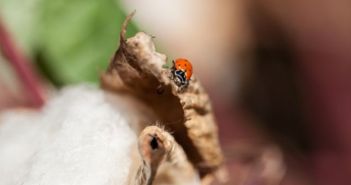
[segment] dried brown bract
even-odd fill
[[[191,182],[197,180],[196,172],[188,160],[183,150],[175,141],[173,137],[166,131],[156,126],[147,126],[141,133],[139,137],[138,145],[138,149],[141,157],[139,162],[136,162],[137,167],[135,172],[132,172],[132,176],[129,184],[136,185],[149,185],[154,183],[158,185],[167,184],[182,184]]]
[[[152,112],[156,116],[152,116],[147,120],[142,120],[139,122],[150,123],[154,123],[158,120],[168,130],[172,132],[176,141],[184,150],[188,158],[194,166],[199,172],[202,177],[213,172],[222,164],[223,159],[218,140],[217,127],[213,115],[209,98],[198,80],[193,76],[188,87],[182,91],[179,91],[177,86],[169,77],[169,70],[162,68],[162,65],[166,64],[166,56],[155,51],[155,46],[152,40],[152,36],[147,35],[146,33],[140,32],[133,37],[127,39],[125,35],[127,26],[133,14],[127,17],[120,34],[120,46],[113,57],[107,71],[101,76],[101,83],[103,88],[114,93],[122,93],[133,97],[140,102]],[[141,151],[147,160],[147,152]],[[141,129],[146,126],[141,126],[140,131]],[[139,115],[132,115],[137,117]]]

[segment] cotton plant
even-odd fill
[[[115,48],[118,35],[115,31],[119,29],[126,15],[118,0],[100,0],[96,1],[76,0],[62,0],[58,1],[46,0],[0,0],[0,19],[6,26],[21,50],[23,50],[27,56],[33,58],[33,62],[38,69],[56,85],[62,86],[68,84],[86,82],[97,83],[99,79],[97,74],[104,70],[108,64],[108,59]],[[136,25],[132,24],[129,27],[129,32],[135,34],[137,30]]]
[[[16,110],[2,113],[0,117],[0,184],[9,185],[21,184],[26,185],[111,185],[115,184],[128,185],[171,185],[180,184],[185,185],[208,184],[214,179],[223,180],[216,175],[221,168],[223,157],[218,141],[217,128],[213,115],[209,98],[196,77],[192,77],[191,81],[185,90],[179,91],[178,87],[169,77],[169,70],[162,67],[166,62],[166,56],[155,51],[151,36],[141,32],[130,38],[126,39],[126,28],[133,15],[129,15],[123,25],[120,37],[120,45],[113,57],[106,71],[101,75],[100,86],[84,85],[77,85],[64,88],[49,98],[46,104],[40,111],[32,110]]]

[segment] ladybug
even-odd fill
[[[180,89],[180,90],[184,89],[188,86],[193,72],[192,65],[187,59],[182,58],[178,58],[178,59],[171,61],[173,62],[173,66],[171,68],[171,79],[173,79],[175,83]]]

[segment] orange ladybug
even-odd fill
[[[178,59],[172,61],[173,63],[173,65],[171,69],[171,73],[172,77],[171,77],[179,88],[182,89],[186,88],[189,84],[189,82],[191,78],[193,72],[192,65],[187,59],[182,58],[178,58]]]

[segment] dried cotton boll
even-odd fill
[[[203,184],[213,178],[223,162],[223,157],[218,140],[217,128],[208,95],[198,80],[194,77],[189,85],[183,91],[177,91],[178,87],[168,76],[162,65],[166,63],[166,56],[157,52],[151,36],[141,32],[130,38],[126,39],[126,29],[129,21],[132,17],[133,13],[126,18],[120,34],[120,45],[115,53],[107,70],[101,77],[101,89],[89,86],[68,87],[53,97],[41,111],[32,116],[15,111],[3,115],[0,128],[0,140],[5,146],[0,151],[0,165],[7,176],[0,176],[0,184],[9,185],[15,184],[32,185],[59,185],[64,184],[87,185],[111,185],[115,184],[128,185],[167,185],[185,184],[192,185]],[[164,89],[163,93],[158,93],[156,89],[160,86]],[[23,156],[13,155],[19,151]],[[10,161],[17,161],[15,167]],[[1,180],[7,178],[11,181]]]
[[[122,184],[127,182],[127,178],[131,164],[131,146],[136,143],[136,135],[130,128],[126,120],[116,109],[111,107],[106,101],[104,96],[104,92],[94,87],[82,86],[68,87],[58,94],[58,95],[48,102],[41,112],[35,113],[16,111],[9,112],[1,114],[0,133],[0,185],[13,185],[17,184],[32,185],[59,185],[64,184],[87,185],[101,185]]]

